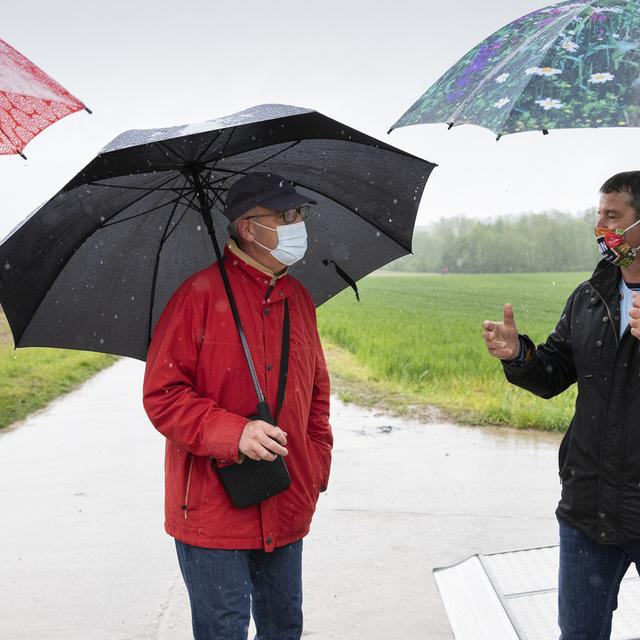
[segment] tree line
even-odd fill
[[[443,219],[428,227],[418,228],[414,234],[413,255],[404,257],[386,266],[386,270],[406,272],[457,273],[490,273],[568,271],[590,271],[599,259],[594,233],[596,217],[595,208],[576,215],[555,211],[500,217],[493,221],[484,222],[464,217]]]

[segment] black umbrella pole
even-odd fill
[[[238,332],[258,401],[259,405],[265,403],[264,393],[262,393],[253,361],[242,325],[237,307],[232,292],[220,250],[217,242],[210,209],[206,195],[199,175],[195,167],[192,171],[193,180],[200,206],[200,212],[212,242],[231,309]]]

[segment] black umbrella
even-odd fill
[[[348,127],[315,111],[284,105],[264,105],[202,124],[150,130],[133,130],[121,134],[56,195],[33,214],[0,245],[0,300],[18,347],[47,346],[99,351],[145,359],[153,328],[169,297],[187,277],[217,259],[209,236],[212,231],[221,247],[226,237],[227,220],[221,215],[221,204],[229,185],[243,174],[253,171],[272,171],[292,181],[302,192],[318,201],[307,221],[309,246],[305,259],[291,268],[291,273],[306,285],[317,306],[359,278],[409,252],[416,213],[426,181],[434,165]]]

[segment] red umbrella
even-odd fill
[[[26,159],[22,151],[28,142],[47,127],[62,118],[81,109],[91,112],[86,106],[32,62],[4,41],[0,39],[0,155],[17,154]]]

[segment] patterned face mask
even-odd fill
[[[625,233],[640,223],[640,219],[625,229],[618,229],[614,230],[604,227],[596,227],[595,232],[598,248],[604,259],[611,263],[620,267],[628,267],[634,260],[640,247],[632,248],[625,240]]]

